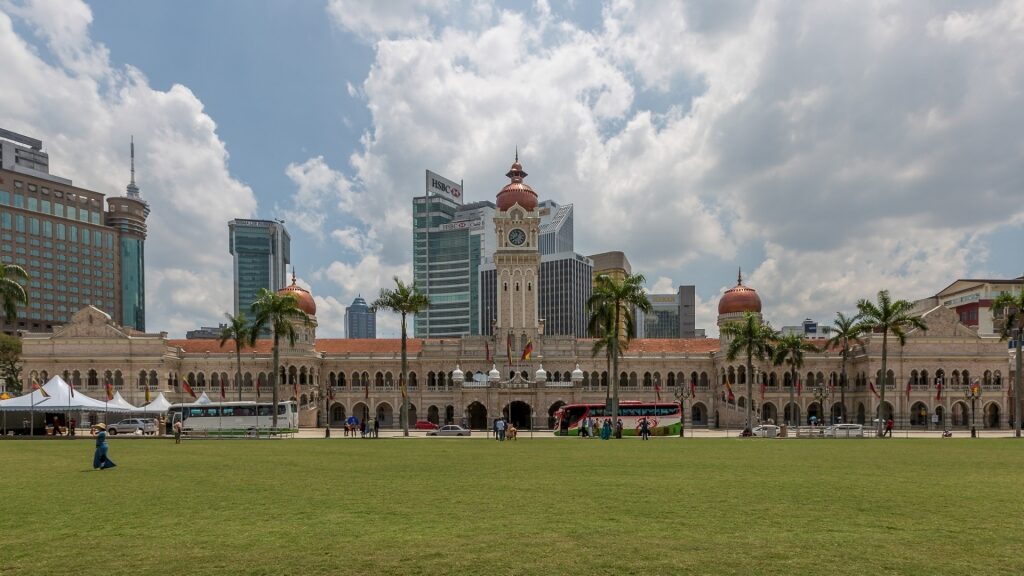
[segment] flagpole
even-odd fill
[[[35,402],[34,401],[34,394],[35,390],[30,388],[30,398],[32,409],[30,415],[30,437],[34,437],[34,418],[35,414],[34,407]]]

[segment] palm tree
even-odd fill
[[[29,276],[25,269],[17,265],[8,265],[0,264],[0,296],[7,323],[14,323],[17,318],[17,305],[25,306],[28,302],[27,294],[22,283],[28,283]]]
[[[911,313],[912,303],[905,300],[892,300],[888,290],[880,290],[877,295],[877,303],[862,299],[858,301],[857,306],[859,312],[860,322],[863,332],[881,332],[883,337],[882,344],[882,353],[880,377],[881,385],[877,434],[880,438],[883,426],[881,415],[881,408],[885,403],[885,394],[887,379],[887,340],[890,332],[896,337],[901,345],[906,344],[906,328],[914,328],[926,331],[928,326],[921,317]]]
[[[1013,412],[1016,437],[1021,437],[1021,403],[1022,339],[1024,339],[1024,287],[1016,296],[1010,292],[1004,292],[995,299],[991,306],[994,315],[1002,315],[1003,322],[1000,333],[1002,339],[1013,337],[1015,331],[1016,357],[1013,402]]]
[[[845,423],[847,419],[845,400],[845,388],[847,384],[847,376],[846,367],[852,344],[865,345],[861,337],[863,333],[863,328],[859,323],[859,316],[848,317],[838,311],[830,331],[833,335],[825,344],[825,349],[839,347],[841,351],[842,363],[840,385],[842,418]]]
[[[290,346],[294,346],[296,338],[295,326],[293,322],[297,320],[307,325],[311,322],[308,316],[299,306],[297,297],[293,294],[279,294],[261,287],[256,299],[252,304],[251,309],[255,316],[255,320],[250,328],[249,339],[250,346],[254,346],[259,335],[265,328],[269,328],[273,335],[271,384],[274,404],[272,426],[277,428],[278,416],[279,393],[277,380],[279,373],[279,347],[281,337],[287,338]]]
[[[615,348],[613,341],[617,336],[613,326],[614,322],[611,308],[605,307],[592,311],[588,323],[588,332],[596,338],[591,351],[592,357],[597,356],[603,349],[606,359],[606,373],[610,379],[612,375],[612,353]],[[610,381],[606,387],[606,406],[610,404]],[[623,348],[619,346],[618,353],[622,357]]]
[[[250,339],[250,329],[245,313],[240,311],[235,317],[226,312],[224,315],[228,322],[221,330],[219,341],[222,348],[227,341],[232,340],[236,347],[236,386],[238,390],[238,400],[241,401],[242,397],[242,382],[240,353],[241,349]]]
[[[409,428],[408,415],[409,409],[407,387],[407,315],[416,314],[428,307],[430,303],[427,295],[419,291],[414,281],[410,286],[406,284],[395,275],[394,280],[396,285],[394,289],[382,288],[379,296],[371,306],[370,311],[387,310],[401,315],[401,363],[400,386],[402,397],[402,405],[400,418],[404,436],[409,436]]]
[[[727,360],[733,361],[742,353],[746,360],[746,399],[747,399],[745,423],[745,430],[752,430],[753,400],[753,358],[762,361],[772,356],[772,345],[778,334],[767,324],[762,322],[756,314],[747,311],[739,322],[729,323],[722,327],[722,332],[729,340],[726,356]]]
[[[787,334],[779,338],[775,343],[773,358],[773,364],[777,366],[787,364],[790,370],[790,378],[789,425],[799,425],[799,421],[796,417],[794,392],[798,376],[798,371],[803,365],[805,352],[818,352],[818,348],[806,341],[798,334]]]
[[[611,375],[611,394],[609,412],[613,423],[618,418],[619,391],[618,364],[622,349],[626,348],[635,331],[634,318],[634,308],[649,314],[653,309],[643,288],[646,278],[641,274],[629,274],[620,280],[603,273],[596,278],[591,297],[587,300],[587,307],[591,314],[590,327],[600,325],[601,320],[595,320],[595,317],[603,318],[607,329],[612,333],[609,343],[612,349],[610,353],[613,371]]]

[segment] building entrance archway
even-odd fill
[[[770,423],[774,424],[778,419],[778,411],[775,405],[770,402],[766,402],[761,409],[761,420],[766,423]]]
[[[466,407],[466,412],[468,420],[469,428],[474,429],[488,429],[488,419],[486,407],[478,401],[474,401]]]
[[[434,424],[439,424],[439,410],[437,406],[431,405],[428,409],[427,420]]]
[[[926,405],[922,402],[915,402],[911,407],[909,413],[909,422],[912,427],[927,427],[929,423],[929,414]]]
[[[518,429],[532,429],[532,407],[526,402],[517,400],[512,402],[510,406],[506,405],[503,411],[504,418]]]
[[[784,415],[785,423],[790,426],[799,425],[801,411],[799,405],[795,403],[787,403],[787,404],[784,410]]]

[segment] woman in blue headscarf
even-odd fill
[[[103,423],[95,425],[98,430],[93,465],[94,469],[103,469],[115,467],[117,465],[109,459],[107,455],[108,451],[108,445],[106,441],[106,425]]]

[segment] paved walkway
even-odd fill
[[[697,429],[699,430],[686,430],[686,439],[738,437],[740,431],[736,429],[727,430],[723,429],[717,430]],[[941,431],[908,431],[893,430],[893,438],[941,438]],[[579,440],[575,437],[561,437],[554,435],[553,430],[537,430],[532,433],[528,430],[519,430],[519,439],[541,438],[548,439],[568,439]],[[295,438],[324,438],[325,432],[323,428],[301,428]],[[1013,437],[1014,430],[986,430],[979,432],[981,438]],[[489,431],[473,430],[471,437],[464,437],[460,439],[494,439]],[[402,430],[380,430],[380,438],[403,438]],[[351,440],[351,437],[346,438],[342,429],[331,428],[331,439]],[[418,430],[410,430],[410,438],[433,438],[426,435],[426,431]],[[970,431],[956,430],[952,433],[954,438],[961,438],[970,437]],[[681,439],[676,436],[670,437],[651,437],[658,440]]]

